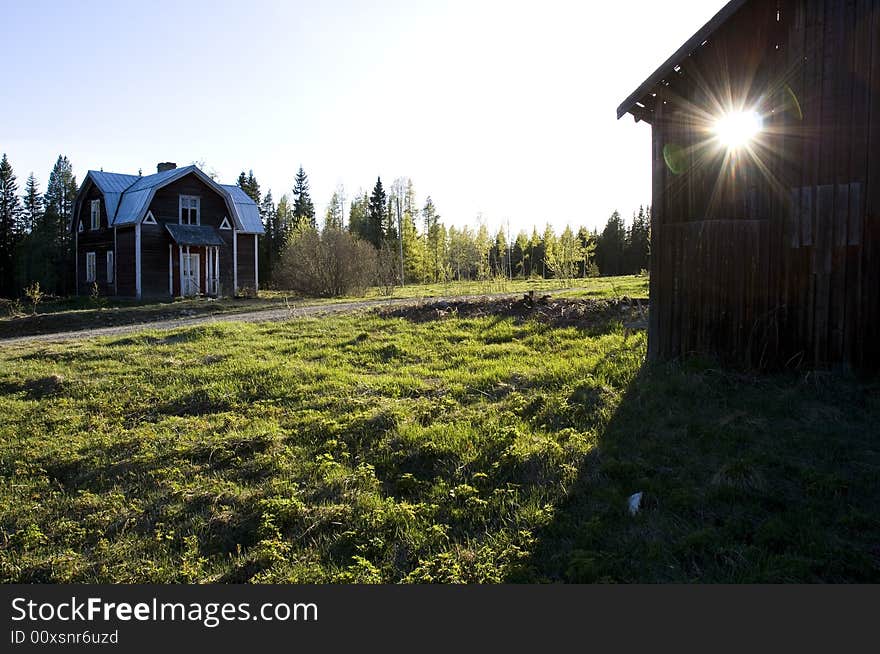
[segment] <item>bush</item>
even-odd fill
[[[33,308],[33,314],[36,314],[38,305],[42,302],[46,294],[41,290],[39,280],[24,288],[24,295],[31,301]]]
[[[345,231],[329,228],[320,233],[310,229],[297,235],[282,256],[277,276],[277,280],[280,287],[297,291],[310,296],[329,297],[354,294],[363,295],[376,278],[377,264],[377,254],[372,245],[351,235]]]

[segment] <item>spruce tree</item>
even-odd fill
[[[368,215],[369,223],[369,230],[366,239],[370,242],[378,249],[382,245],[387,219],[386,195],[380,178],[378,177],[369,201],[369,211]]]
[[[47,291],[58,294],[69,294],[75,289],[73,247],[70,225],[72,207],[77,191],[77,185],[71,164],[66,156],[60,155],[50,174],[46,193],[44,197],[45,209],[41,223],[37,228],[46,253],[37,260],[44,262],[40,282]]]
[[[0,296],[9,297],[18,292],[15,286],[15,264],[16,250],[21,233],[20,227],[21,213],[20,199],[18,195],[18,186],[15,174],[5,152],[0,160]]]
[[[260,259],[259,271],[261,283],[264,285],[272,281],[273,273],[276,262],[275,256],[276,250],[275,242],[277,237],[277,214],[270,189],[260,204],[259,209],[265,233],[259,241]]]
[[[614,210],[602,232],[598,237],[596,247],[596,259],[600,272],[604,276],[621,275],[625,269],[625,255],[627,234],[624,222],[619,213]]]
[[[316,218],[314,205],[310,196],[308,178],[301,165],[295,177],[293,192],[294,205],[293,210],[294,228],[298,230],[306,228],[316,229]]]
[[[490,258],[493,275],[500,277],[508,277],[508,258],[507,241],[503,227],[499,229],[495,238]]]
[[[426,248],[427,252],[429,281],[440,281],[445,275],[444,267],[446,250],[446,230],[440,221],[440,217],[430,196],[428,196],[422,212],[425,228]]]
[[[626,245],[626,273],[637,274],[643,269],[647,270],[649,266],[650,240],[649,214],[641,205],[638,212],[633,214],[633,223],[629,230]]]
[[[519,231],[512,250],[512,260],[513,274],[524,278],[528,276],[529,264],[528,259],[529,241],[528,237],[524,231]]]
[[[261,202],[261,195],[260,186],[256,179],[252,170],[250,170],[247,176],[242,170],[237,180],[237,185],[252,199],[259,205]]]
[[[544,255],[543,244],[541,238],[537,232],[536,227],[533,226],[532,234],[529,240],[529,276],[536,276],[542,274],[544,266]]]
[[[38,182],[32,172],[27,179],[23,199],[22,230],[25,234],[30,234],[42,220],[43,206],[43,198],[39,191]]]

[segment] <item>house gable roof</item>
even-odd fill
[[[216,182],[194,165],[190,165],[161,172],[146,176],[138,176],[89,170],[83,181],[74,208],[75,214],[88,182],[93,183],[104,195],[109,226],[118,226],[134,224],[143,219],[157,190],[189,174],[193,174],[223,197],[239,232],[262,234],[264,231],[257,204],[237,186],[223,185]]]
[[[653,93],[655,88],[666,83],[666,80],[676,73],[676,68],[696,51],[706,45],[715,32],[750,0],[731,0],[708,22],[699,30],[634,91],[617,109],[617,119],[621,118],[627,113],[632,113],[636,121],[643,120],[651,122],[653,114],[650,97]]]

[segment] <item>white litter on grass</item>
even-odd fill
[[[628,504],[629,510],[631,515],[635,515],[638,513],[643,494],[643,492],[638,492],[628,497]]]

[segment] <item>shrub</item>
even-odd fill
[[[282,256],[277,277],[280,286],[311,296],[329,297],[353,294],[363,295],[376,278],[377,264],[377,254],[372,245],[342,230],[329,228],[320,233],[311,229],[305,230],[295,237]]]
[[[24,294],[31,302],[33,306],[33,313],[37,314],[37,307],[44,298],[45,294],[40,288],[40,284],[37,280],[24,289]]]

